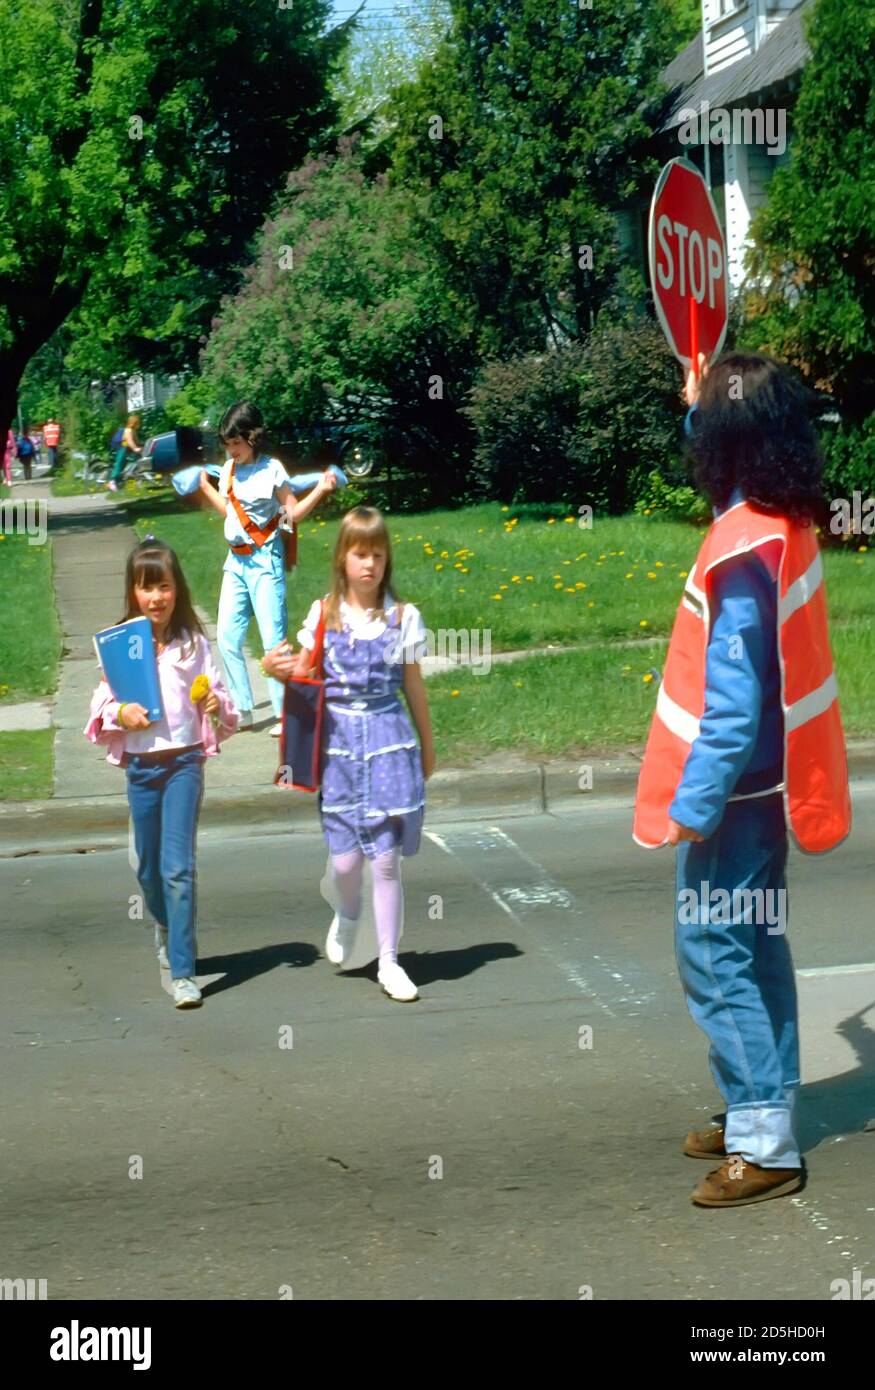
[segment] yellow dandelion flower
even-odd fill
[[[196,704],[207,697],[211,688],[209,678],[202,674],[195,677],[192,683],[190,691],[190,698],[191,702]]]
[[[684,577],[682,578],[688,577],[688,571],[679,571],[679,577]]]
[[[534,577],[529,574],[525,577],[527,582],[529,582],[533,581]]]
[[[640,620],[639,625],[641,627],[645,627],[649,626],[649,622],[646,620]]]
[[[659,568],[664,567],[664,566],[663,562],[654,562],[655,564],[655,568]]]
[[[646,578],[654,580],[658,577],[657,576],[654,571],[648,571]]]
[[[510,511],[508,506],[502,506],[501,510],[504,512]]]
[[[594,601],[589,601],[587,606],[590,608],[596,606]]]
[[[643,683],[650,683],[653,679],[652,674],[648,673],[642,677]]]
[[[547,523],[549,525],[555,524],[556,520],[555,518],[550,518]]]
[[[459,696],[461,692],[457,689],[453,689],[450,693],[452,697],[454,697]]]
[[[436,571],[439,571],[443,569],[443,564],[441,563],[437,563],[434,567]]]
[[[586,585],[585,582],[577,581],[575,587],[580,590],[585,589]]]
[[[491,596],[493,600],[497,601],[501,601],[503,597],[501,593],[496,593]]]
[[[442,559],[449,558],[449,552],[443,549],[440,553]]]
[[[633,572],[628,572],[625,576],[626,580],[631,579],[635,576]]]
[[[572,516],[567,517],[563,519],[566,524],[572,524],[575,522],[576,518]]]
[[[564,591],[567,593],[574,594],[576,593],[576,589],[572,586],[567,586]]]
[[[509,586],[506,584],[500,584],[499,588],[501,589],[499,590],[507,590]]]

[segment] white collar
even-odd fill
[[[340,599],[340,610],[343,615],[362,624],[379,620],[371,616],[376,610],[372,608],[364,611],[362,616],[353,611],[345,598]],[[383,611],[386,617],[394,613],[396,602],[392,593],[388,592],[385,596]]]

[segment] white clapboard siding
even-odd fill
[[[721,14],[719,0],[703,0],[703,16],[705,36],[705,70],[708,75],[728,67],[753,53],[756,45],[755,29],[757,0],[746,0],[729,13]]]

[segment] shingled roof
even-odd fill
[[[754,54],[706,77],[703,70],[703,38],[701,31],[662,72],[662,81],[668,89],[677,91],[670,113],[661,126],[662,131],[671,130],[683,122],[682,112],[692,106],[698,112],[703,101],[711,108],[730,108],[784,81],[803,68],[811,54],[805,38],[803,19],[815,0],[802,1],[774,30]]]

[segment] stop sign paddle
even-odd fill
[[[690,161],[676,157],[662,169],[652,199],[649,224],[649,272],[657,315],[672,351],[688,371],[692,365],[698,373],[698,354],[702,352],[709,361],[720,351],[726,334],[728,298],[725,243],[711,195],[703,176]]]

